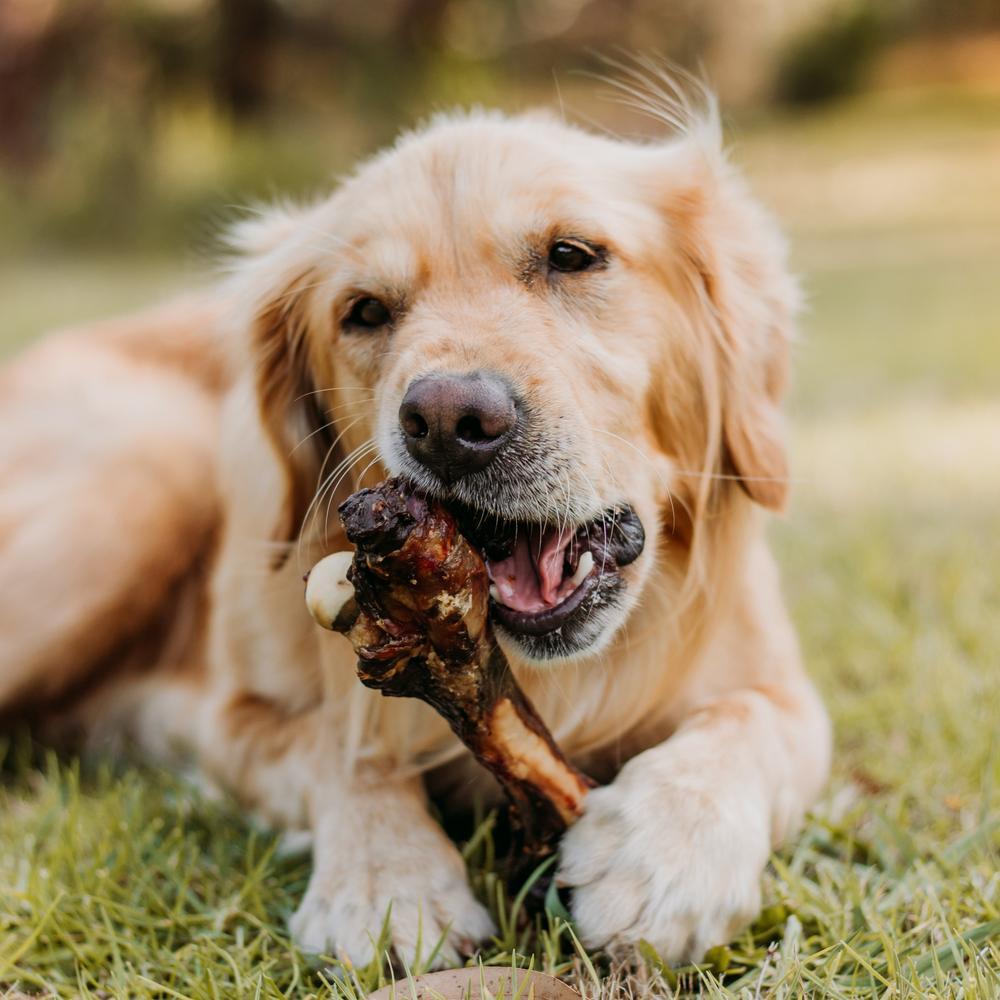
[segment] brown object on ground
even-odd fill
[[[455,1000],[509,1000],[532,997],[536,1000],[579,1000],[580,994],[561,980],[542,973],[520,969],[477,967],[441,971],[399,980],[395,984],[383,987],[368,996],[367,1000]]]
[[[493,638],[488,619],[488,575],[482,558],[464,538],[451,514],[400,479],[392,479],[354,494],[340,508],[342,523],[356,550],[347,577],[354,589],[354,597],[328,605],[324,621],[315,601],[309,603],[324,626],[346,634],[358,655],[358,674],[363,683],[390,696],[419,697],[437,710],[480,763],[490,770],[509,797],[520,836],[518,867],[524,875],[555,850],[562,832],[582,813],[583,799],[593,783],[566,760],[514,678],[506,660]]]

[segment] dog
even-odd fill
[[[231,267],[214,288],[141,315],[48,337],[6,366],[0,384],[0,712],[7,721],[30,719],[50,738],[109,748],[124,740],[165,759],[188,759],[262,819],[312,836],[314,871],[290,929],[302,948],[366,962],[391,903],[391,946],[412,960],[419,941],[445,940],[439,960],[451,963],[494,930],[487,911],[470,891],[459,852],[428,810],[429,797],[447,810],[496,793],[442,720],[418,701],[382,698],[357,683],[349,644],[316,628],[303,603],[302,574],[323,554],[347,548],[335,508],[352,490],[391,474],[404,476],[516,542],[489,557],[496,634],[521,683],[569,757],[601,782],[562,844],[557,880],[572,889],[572,915],[585,945],[619,948],[647,939],[670,961],[693,959],[735,935],[760,910],[762,873],[772,848],[793,833],[826,781],[832,745],[826,713],[805,672],[764,533],[767,514],[785,506],[789,476],[781,408],[798,299],[781,234],[726,158],[713,105],[697,113],[661,94],[653,111],[679,127],[663,140],[640,143],[599,135],[540,112],[510,117],[478,110],[440,116],[364,164],[328,197],[306,206],[278,206],[236,226]],[[624,509],[641,524],[646,541],[636,558],[595,560],[584,543]]]

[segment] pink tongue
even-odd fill
[[[549,528],[540,541],[535,532],[519,534],[512,555],[506,559],[488,563],[490,576],[498,591],[501,603],[514,610],[535,613],[554,606],[562,601],[567,595],[560,592],[566,551],[573,534]]]

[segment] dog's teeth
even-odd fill
[[[500,592],[495,584],[491,584],[489,588],[489,594],[492,599],[498,603],[502,603],[500,597]]]
[[[577,569],[571,579],[574,587],[578,587],[583,581],[593,568],[594,562],[593,552],[587,551],[581,555]]]

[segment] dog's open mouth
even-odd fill
[[[621,587],[620,569],[635,560],[642,551],[645,538],[641,521],[629,505],[609,509],[596,519],[579,526],[545,525],[485,518],[471,510],[457,511],[464,535],[483,553],[489,575],[492,618],[502,628],[516,636],[537,637],[556,632],[591,613],[597,605],[608,599]]]

